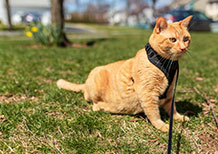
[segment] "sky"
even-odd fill
[[[114,8],[118,10],[121,10],[125,8],[125,0],[79,0],[79,9],[76,4],[75,6],[77,0],[65,0],[65,6],[68,10],[68,11],[72,12],[77,11],[81,11],[81,12],[85,10],[87,6],[88,3],[97,3],[95,2],[103,3],[105,2],[111,4],[113,7]],[[158,9],[163,7],[171,3],[174,0],[157,0],[156,7]],[[150,6],[152,4],[152,0],[147,0],[147,2]]]

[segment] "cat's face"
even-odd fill
[[[187,50],[190,43],[191,37],[188,31],[188,25],[192,18],[192,16],[190,16],[181,21],[173,23],[167,23],[166,21],[163,17],[159,17],[156,21],[156,24],[152,34],[149,40],[149,42],[154,50],[156,51],[162,56],[166,58],[174,60],[178,60]]]

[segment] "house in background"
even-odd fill
[[[125,26],[136,27],[146,25],[150,25],[151,21],[152,23],[154,19],[153,15],[153,11],[150,7],[146,6],[142,8],[138,11],[134,11],[127,13],[126,10],[113,10],[108,13],[108,20],[110,25],[118,25]],[[149,28],[148,26],[147,28]]]
[[[49,11],[50,13],[50,0],[12,0],[8,1],[10,2],[12,22],[14,24],[21,22],[22,18],[21,20],[22,15],[27,14],[25,13],[33,12],[39,14],[43,19],[43,16],[48,14]],[[7,16],[5,4],[5,0],[0,0],[0,21],[5,24],[7,24]]]
[[[218,21],[218,0],[198,0],[194,2],[194,9],[197,10],[198,10],[205,13],[208,17],[216,21]]]
[[[178,0],[174,0],[170,6],[170,9],[175,9],[183,7],[186,9],[192,9],[200,11],[204,13],[210,18],[216,21],[218,21],[218,0],[182,0],[184,1]]]
[[[206,6],[206,15],[209,15],[207,16],[213,19],[213,20],[218,21],[218,0],[209,0]]]
[[[113,10],[111,11],[107,14],[110,26],[111,25],[125,25],[127,21],[126,22],[127,18],[127,15],[125,11],[123,10],[124,11],[119,11]]]

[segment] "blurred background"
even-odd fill
[[[194,17],[190,25],[191,30],[196,31],[210,31],[217,32],[217,26],[216,21],[218,21],[218,0],[147,0],[62,0],[61,3],[63,3],[64,20],[68,23],[90,23],[103,24],[115,26],[124,26],[141,28],[148,29],[153,28],[155,22],[155,18],[159,16],[165,17],[169,22],[173,22],[178,21],[192,14]],[[52,5],[51,0],[39,0],[35,1],[25,0],[0,0],[0,24],[1,30],[9,30],[22,28],[22,25],[28,24],[34,22],[40,22],[44,25],[48,25],[52,22],[51,5]]]
[[[95,67],[130,58],[135,56],[138,49],[142,49],[149,38],[155,23],[155,19],[159,16],[165,17],[168,22],[175,22],[181,20],[190,15],[194,16],[189,26],[192,39],[189,49],[180,61],[180,74],[176,96],[176,101],[179,113],[188,114],[191,120],[187,123],[175,123],[175,132],[172,143],[173,153],[218,153],[218,137],[217,128],[210,110],[212,106],[218,115],[218,41],[218,0],[0,0],[0,124],[0,153],[6,154],[11,153],[83,153],[166,153],[168,134],[156,131],[143,115],[113,115],[102,112],[92,112],[92,103],[84,100],[82,94],[73,93],[69,91],[65,91],[57,88],[56,81],[62,78],[74,83],[84,83],[90,71]],[[168,123],[168,116],[163,111],[160,116]]]

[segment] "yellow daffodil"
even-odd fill
[[[36,27],[32,27],[32,32],[37,32],[38,30],[38,28]]]
[[[27,33],[26,31],[26,36],[28,37],[32,37],[34,35],[32,33],[28,31]]]

